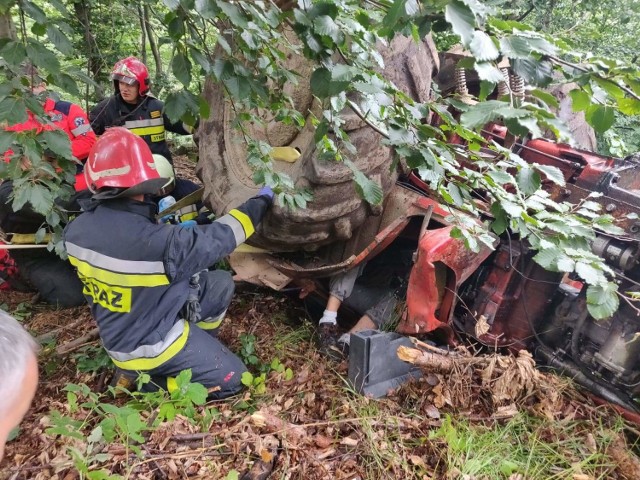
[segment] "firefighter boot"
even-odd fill
[[[123,370],[118,367],[115,367],[115,371],[110,383],[110,387],[114,387],[116,396],[121,396],[125,394],[125,390],[131,392],[136,390],[136,382],[137,376],[134,372],[130,372]]]

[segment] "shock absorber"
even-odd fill
[[[469,95],[468,87],[466,80],[466,73],[464,68],[456,68],[455,74],[456,76],[456,91],[459,95],[464,97]]]
[[[503,81],[499,82],[498,87],[498,96],[502,97],[510,94],[509,75],[509,71],[508,67],[503,67],[499,69],[505,79]]]
[[[520,99],[524,99],[524,79],[520,76],[516,74],[510,74],[510,85],[513,96]]]

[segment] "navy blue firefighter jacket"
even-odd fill
[[[210,224],[187,228],[176,225],[157,224],[154,219],[158,207],[153,202],[141,202],[126,198],[97,201],[93,200],[83,213],[69,223],[64,231],[64,241],[70,262],[76,267],[105,348],[116,365],[127,370],[149,370],[157,367],[176,355],[185,345],[190,327],[189,322],[181,318],[181,311],[188,299],[190,278],[229,254],[252,234],[270,205],[270,198],[257,195]]]

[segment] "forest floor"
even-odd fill
[[[95,328],[87,307],[53,310],[42,304],[29,305],[30,295],[14,293],[3,300],[4,307],[21,319],[35,336],[56,334],[44,342],[40,357],[41,380],[37,395],[16,439],[8,443],[4,462],[0,466],[0,478],[72,480],[82,478],[180,479],[185,478],[238,479],[482,479],[640,479],[639,463],[632,444],[637,435],[636,426],[625,423],[611,408],[597,406],[590,398],[575,390],[566,379],[540,373],[525,394],[500,403],[491,395],[492,388],[461,369],[445,375],[431,374],[407,384],[380,401],[357,395],[347,381],[347,362],[336,363],[319,356],[314,345],[313,329],[301,304],[292,298],[261,289],[243,288],[235,296],[220,337],[246,360],[255,378],[265,377],[234,398],[180,409],[181,401],[175,401],[175,419],[166,414],[166,406],[141,397],[115,398],[105,390],[112,372],[97,340],[87,341],[65,354],[56,351]],[[106,427],[120,425],[112,439],[107,437]],[[168,417],[159,422],[159,413]]]
[[[88,335],[95,327],[87,306],[58,310],[34,301],[32,293],[2,292],[0,306],[18,318],[42,344],[39,360],[41,377],[38,392],[16,438],[9,442],[0,469],[0,479],[184,479],[392,479],[492,479],[526,480],[549,479],[640,479],[640,463],[637,456],[638,426],[627,422],[610,407],[600,405],[566,379],[535,370],[530,356],[468,355],[469,362],[443,373],[426,373],[376,401],[356,393],[349,382],[347,361],[337,363],[321,356],[315,348],[313,323],[302,303],[295,297],[240,285],[220,332],[221,339],[243,358],[251,373],[246,391],[232,398],[203,404],[198,388],[182,381],[178,395],[138,394],[115,396],[108,386],[113,370],[97,339]]]

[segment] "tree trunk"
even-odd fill
[[[146,3],[143,7],[144,19],[144,27],[154,59],[156,68],[156,82],[158,81],[163,72],[161,56],[158,47],[149,19],[149,7]]]
[[[146,19],[146,13],[142,7],[139,4],[137,7],[140,24],[141,30],[141,41],[140,50],[141,54],[140,56],[142,61],[146,66],[147,62],[146,39],[146,30],[145,26],[147,22]]]
[[[86,56],[88,60],[87,65],[87,74],[95,80],[95,95],[97,99],[101,99],[104,95],[104,91],[100,85],[99,77],[101,72],[101,61],[95,37],[91,29],[91,6],[84,0],[80,0],[73,3],[77,19],[83,28],[83,32],[86,48]],[[89,105],[88,90],[89,88],[87,84],[85,99],[85,108],[88,109]]]
[[[12,20],[10,9],[6,9],[8,10],[4,13],[0,14],[0,38],[9,38],[13,40],[17,39],[16,33],[15,26]]]

